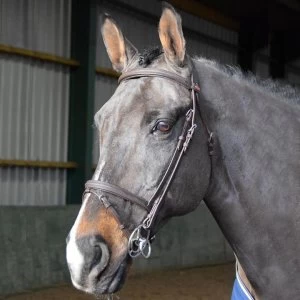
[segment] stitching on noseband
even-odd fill
[[[127,72],[121,75],[118,81],[119,85],[123,81],[144,77],[159,77],[174,81],[191,91],[192,104],[192,108],[187,111],[183,128],[176,147],[167,169],[164,174],[155,192],[149,201],[135,195],[124,189],[112,184],[95,180],[90,180],[85,183],[85,193],[91,193],[97,196],[106,207],[111,208],[114,215],[120,221],[121,219],[116,211],[105,197],[105,203],[97,191],[101,191],[116,196],[141,207],[147,212],[147,216],[140,225],[135,228],[129,237],[128,244],[128,253],[132,258],[141,255],[147,258],[151,255],[151,243],[154,238],[152,231],[154,227],[155,221],[164,198],[170,186],[184,154],[187,150],[197,125],[195,122],[195,116],[198,103],[198,95],[200,88],[198,84],[194,82],[194,75],[191,76],[191,80],[187,80],[183,77],[169,71],[153,69],[140,69]],[[202,117],[200,110],[198,106],[201,121],[206,131],[208,138],[208,152],[210,157],[213,155],[214,135],[208,128]],[[121,228],[126,228],[122,223]]]

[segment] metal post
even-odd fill
[[[93,118],[93,112],[95,84],[96,46],[97,5],[97,0],[72,0],[72,7],[71,44],[71,57],[80,62],[80,67],[72,71],[70,78],[69,138],[68,145],[68,160],[78,162],[78,169],[68,171],[67,200],[68,204],[80,203],[85,181],[91,177],[92,168]]]

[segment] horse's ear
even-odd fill
[[[170,4],[163,2],[163,10],[162,15],[160,19],[159,26],[159,36],[166,58],[173,63],[177,65],[182,66],[184,61],[185,55],[185,41],[182,30],[182,25],[180,16]]]
[[[102,23],[101,27],[101,31],[103,39],[105,46],[113,67],[117,72],[122,72],[129,62],[132,57],[137,53],[137,49],[124,37],[120,28],[112,17],[107,14],[104,14],[101,19]]]

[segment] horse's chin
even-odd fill
[[[125,282],[131,263],[131,258],[127,257],[119,264],[119,267],[113,272],[109,271],[109,275],[104,273],[105,274],[100,274],[98,275],[99,279],[98,280],[94,282],[94,286],[90,287],[88,290],[84,290],[88,293],[96,296],[107,295],[115,293],[119,291],[123,286]]]
[[[128,266],[127,262],[123,262],[119,267],[116,272],[112,278],[111,282],[108,284],[107,288],[104,293],[105,294],[111,294],[116,292],[120,290],[123,286],[124,285],[128,270]]]

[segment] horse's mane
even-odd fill
[[[299,88],[291,86],[292,85],[282,80],[263,79],[258,77],[250,72],[244,73],[238,66],[222,65],[215,61],[201,57],[196,59],[198,61],[215,69],[215,70],[223,73],[227,76],[237,81],[246,81],[256,89],[260,89],[267,93],[271,94],[276,97],[291,104],[300,105],[300,92]],[[164,52],[160,47],[151,47],[143,50],[139,55],[139,65],[143,67],[147,67],[149,65],[158,57]]]
[[[260,89],[290,104],[295,105],[300,105],[300,92],[299,88],[291,86],[292,85],[282,80],[273,80],[269,78],[265,79],[260,78],[250,72],[244,73],[239,67],[235,66],[226,65],[222,65],[215,61],[201,57],[196,60],[213,68],[217,71],[224,73],[226,76],[230,77],[234,80],[239,81],[246,81],[250,85],[257,89]]]

